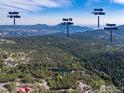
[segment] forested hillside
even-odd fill
[[[63,89],[77,89],[77,83],[75,82],[83,82],[80,84],[86,84],[89,86],[88,91],[103,91],[103,86],[107,88],[108,88],[107,92],[111,91],[113,93],[117,93],[120,91],[116,90],[122,87],[120,85],[123,79],[123,47],[111,46],[107,46],[106,42],[100,41],[84,40],[72,39],[68,39],[59,37],[51,36],[41,36],[43,37],[38,36],[40,37],[10,38],[6,38],[3,40],[10,40],[15,43],[7,43],[5,42],[0,45],[0,52],[1,50],[0,59],[0,73],[1,71],[0,78],[0,83],[7,84],[9,84],[7,82],[18,83],[22,84],[26,83],[30,84],[34,84],[34,85],[41,82],[41,79],[46,81],[51,91],[54,90],[52,91]],[[29,85],[32,87],[32,93],[36,86]],[[116,86],[117,88],[113,87]]]

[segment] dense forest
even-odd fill
[[[42,79],[48,82],[48,86],[50,87],[50,90],[71,89],[69,88],[76,89],[76,82],[79,81],[79,80],[88,85],[91,86],[92,90],[99,90],[102,84],[103,85],[113,85],[117,87],[115,88],[121,90],[122,87],[124,83],[124,71],[123,73],[124,68],[123,61],[124,57],[123,52],[124,54],[124,50],[123,46],[110,45],[107,43],[101,40],[81,39],[66,38],[54,36],[38,36],[34,37],[30,37],[20,38],[22,37],[14,38],[5,38],[5,39],[13,41],[13,43],[2,43],[0,46],[0,79],[0,83],[12,82],[29,83],[33,84],[37,82],[37,83],[41,82],[40,80]],[[114,92],[110,92],[113,93],[118,93],[113,89]],[[12,83],[9,87],[11,86],[12,89]],[[34,87],[36,86],[31,86]]]

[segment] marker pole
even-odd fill
[[[110,30],[110,42],[112,42],[113,41],[112,30]]]
[[[14,27],[15,25],[15,17],[14,19]]]
[[[100,26],[100,16],[98,16],[98,29]]]
[[[67,38],[69,38],[69,25],[67,23]]]

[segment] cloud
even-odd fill
[[[14,11],[29,12],[34,12],[39,11],[45,8],[59,8],[72,6],[72,1],[74,0],[0,0],[0,10],[4,12],[5,11]]]
[[[116,3],[120,4],[124,4],[124,0],[112,0],[110,1]]]
[[[100,3],[100,0],[86,0],[86,6],[88,6],[88,7],[93,5],[96,4]]]

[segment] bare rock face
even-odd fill
[[[91,88],[91,87],[86,84],[83,83],[79,81],[75,84],[77,85],[77,90],[78,90],[82,93],[92,93]]]
[[[118,90],[117,90],[115,86],[111,85],[105,86],[107,85],[102,85],[99,91],[99,93],[122,93]]]
[[[116,87],[112,85],[109,85],[105,86],[107,85],[102,85],[100,88],[100,89],[95,90],[90,86],[86,84],[81,82],[82,81],[78,81],[76,84],[77,86],[77,90],[78,90],[82,93],[121,93]]]
[[[11,40],[4,39],[0,39],[0,44],[15,44],[15,42]]]
[[[38,83],[34,84],[38,87],[41,87],[45,89],[45,90],[49,90],[49,87],[46,81],[42,79],[41,82],[43,83]]]

